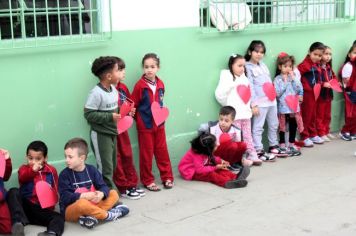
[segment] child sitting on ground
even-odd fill
[[[64,149],[65,155],[65,159],[67,167],[60,173],[59,180],[60,206],[61,215],[64,215],[66,221],[77,222],[82,226],[90,229],[98,224],[98,220],[113,221],[128,214],[129,210],[127,206],[121,205],[113,206],[118,202],[119,198],[117,191],[109,189],[105,183],[101,174],[94,166],[85,164],[88,152],[88,147],[86,141],[80,138],[75,138],[68,141],[65,145]]]
[[[235,167],[241,164],[245,166],[251,166],[254,161],[243,158],[243,154],[247,151],[247,146],[245,142],[242,142],[242,133],[240,129],[233,124],[235,117],[236,113],[235,109],[231,106],[224,106],[220,109],[219,116],[219,120],[214,122],[210,122],[205,124],[202,124],[199,129],[199,132],[206,132],[214,135],[217,141],[218,146],[214,153],[216,155],[222,158],[222,159],[231,163],[231,167]]]
[[[182,177],[186,180],[195,180],[209,182],[213,183],[217,185],[228,189],[245,187],[248,183],[246,179],[250,172],[249,167],[247,166],[243,167],[237,175],[226,169],[230,166],[229,162],[225,161],[220,158],[213,155],[213,153],[217,147],[215,135],[203,133],[191,141],[191,147],[183,157],[178,165],[178,169]]]

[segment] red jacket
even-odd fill
[[[12,171],[12,163],[10,158],[6,160],[6,163],[4,177],[2,178],[0,178],[0,202],[4,201],[5,199],[5,195],[6,191],[3,182],[8,180],[10,178]]]
[[[116,87],[117,91],[118,89],[119,94],[118,105],[121,106],[122,104],[126,99],[127,97],[130,100],[132,100],[131,95],[127,87],[124,83],[119,82]]]
[[[19,168],[18,172],[18,176],[20,187],[20,191],[21,197],[25,198],[29,200],[33,203],[35,204],[39,204],[39,201],[36,192],[35,188],[35,184],[39,181],[43,180],[50,184],[54,190],[58,193],[58,175],[56,169],[52,166],[46,163],[44,167],[39,171],[35,173],[30,165],[23,165]]]
[[[155,125],[152,115],[151,109],[151,105],[154,101],[159,102],[161,106],[163,106],[164,86],[163,82],[156,76],[156,91],[154,96],[151,89],[145,81],[144,74],[136,84],[133,90],[132,95],[132,99],[135,103],[136,111],[136,124],[137,130],[152,129]]]
[[[307,55],[303,61],[298,65],[298,70],[300,71],[301,77],[301,82],[303,86],[304,91],[313,91],[313,88],[316,83],[321,83],[321,68],[319,64],[315,63],[312,62],[309,55]]]

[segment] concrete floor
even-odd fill
[[[73,223],[66,223],[65,235],[121,235],[170,235],[234,235],[254,236],[283,235],[336,236],[356,236],[356,158],[353,154],[356,150],[356,141],[348,142],[337,139],[331,142],[308,149],[302,148],[303,155],[299,157],[291,157],[284,159],[279,159],[274,163],[265,163],[260,167],[252,167],[249,179],[249,185],[243,189],[227,190],[209,183],[197,182],[187,182],[177,176],[175,186],[172,190],[163,190],[157,193],[147,192],[146,196],[138,200],[121,199],[132,210],[128,216],[115,222],[107,223],[98,226],[92,230],[88,230]],[[30,236],[35,235],[45,228],[34,226],[26,226],[25,233]]]

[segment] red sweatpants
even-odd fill
[[[330,130],[331,114],[331,106],[332,100],[326,100],[319,97],[317,101],[316,118],[316,123],[317,133],[319,137],[329,134]]]
[[[226,142],[221,144],[220,144],[217,149],[214,153],[214,155],[218,156],[224,160],[229,162],[230,164],[238,162],[241,162],[243,154],[246,152],[247,148],[247,147],[246,143],[242,142]]]
[[[349,99],[347,94],[344,94],[345,100],[345,124],[342,129],[341,132],[345,133],[347,132],[351,134],[356,134],[356,104],[353,104],[350,99]]]
[[[0,234],[11,234],[11,226],[12,226],[11,222],[11,218],[10,214],[6,201],[2,201],[4,202],[0,202]]]
[[[224,187],[226,182],[236,179],[237,175],[233,173],[228,170],[224,170],[220,169],[222,170],[216,170],[211,172],[205,173],[199,173],[201,174],[196,173],[194,174],[193,179],[194,180],[208,182],[215,184],[219,186]]]
[[[115,184],[120,192],[123,193],[129,188],[136,187],[138,183],[138,179],[133,160],[133,155],[129,135],[127,131],[118,135],[117,140],[117,165],[115,169],[113,179]]]
[[[303,101],[301,105],[301,112],[304,126],[304,130],[301,134],[301,139],[304,140],[304,139],[313,137],[317,136],[317,132],[315,123],[316,121],[316,102],[314,96],[314,92],[312,91],[304,91],[303,100]]]
[[[168,180],[174,181],[174,179],[170,160],[166,140],[165,129],[164,125],[159,127],[155,127],[151,129],[138,130],[139,156],[140,174],[140,178],[143,185],[148,185],[154,182],[154,176],[152,172],[152,167],[153,155],[155,156],[155,160],[159,171],[162,183]]]

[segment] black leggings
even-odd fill
[[[285,114],[286,127],[288,123],[289,126],[289,143],[294,143],[295,141],[296,134],[297,128],[297,123],[295,117],[291,117],[289,114]],[[278,142],[282,143],[285,143],[285,132],[280,131],[279,133],[280,141]]]

